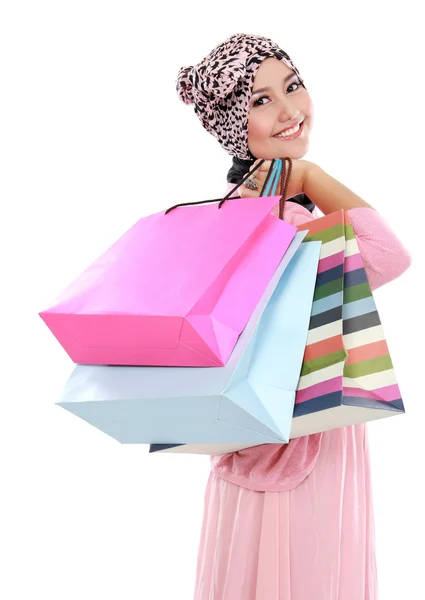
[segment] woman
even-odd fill
[[[377,594],[373,516],[368,443],[366,425],[358,425],[292,440],[287,444],[263,445],[212,459],[212,469],[206,492],[204,518],[198,560],[195,600],[376,600]],[[198,65],[179,70],[177,89],[182,100],[193,106],[203,125],[236,160],[236,169],[251,165],[254,160],[267,160],[238,190],[242,197],[259,196],[272,158],[291,157],[293,165],[287,196],[295,201],[285,202],[284,219],[296,226],[318,216],[310,201],[324,214],[343,209],[349,212],[372,290],[401,275],[410,265],[409,255],[376,211],[365,201],[314,164],[303,159],[308,149],[313,120],[313,103],[298,71],[288,55],[269,39],[239,33],[218,46]]]

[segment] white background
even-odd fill
[[[123,446],[54,405],[74,365],[36,314],[138,218],[178,202],[217,197],[222,192],[230,159],[201,127],[192,110],[178,100],[173,84],[179,67],[196,63],[227,36],[241,31],[269,36],[289,53],[297,65],[315,102],[316,120],[308,159],[317,163],[381,211],[413,254],[414,265],[404,276],[375,293],[408,414],[371,425],[380,600],[424,598],[424,401],[420,383],[423,368],[423,317],[418,282],[423,275],[424,132],[424,47],[419,2],[319,1],[245,3],[217,0],[208,4],[188,1],[172,2],[4,0],[0,10],[1,329],[0,496],[0,597],[5,600],[41,598],[50,599],[189,600],[192,594],[205,486],[209,472],[208,457],[148,455],[146,446]]]

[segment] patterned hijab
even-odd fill
[[[270,39],[253,35],[235,34],[214,49],[196,66],[184,67],[179,70],[176,87],[180,99],[188,105],[194,105],[194,109],[204,128],[216,137],[221,146],[231,155],[240,159],[252,159],[253,157],[248,148],[248,119],[253,85],[256,73],[265,58],[275,58],[284,62],[299,78],[301,84],[305,87],[297,69],[286,52],[282,50]]]

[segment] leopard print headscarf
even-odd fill
[[[248,118],[253,85],[256,73],[263,60],[273,57],[283,61],[299,78],[301,84],[305,87],[297,69],[288,55],[271,40],[263,37],[241,33],[232,36],[214,49],[196,66],[184,67],[179,70],[176,86],[177,92],[181,100],[189,105],[193,104],[195,112],[206,130],[216,137],[221,146],[231,155],[241,159],[254,159],[248,148]]]

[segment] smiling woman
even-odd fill
[[[292,158],[302,158],[309,149],[309,135],[313,122],[314,113],[312,101],[308,92],[298,76],[285,63],[273,58],[265,60],[261,65],[255,79],[255,84],[251,99],[248,132],[249,150],[253,156],[271,160],[278,156],[286,156],[290,154]]]
[[[195,600],[377,600],[377,586],[369,449],[366,425],[360,424],[290,440],[289,444],[268,444],[212,458],[212,470],[205,497],[205,510],[198,558]],[[239,190],[242,197],[259,197],[272,159],[288,157],[293,161],[287,198],[308,197],[324,214],[346,209],[354,229],[371,288],[375,289],[402,274],[410,264],[409,254],[381,217],[368,203],[316,165],[303,159],[308,149],[313,120],[313,103],[298,71],[288,55],[269,39],[238,33],[218,46],[196,66],[180,69],[176,90],[183,101],[193,105],[202,124],[242,168],[261,159],[265,161]],[[301,201],[284,203],[283,219],[297,226],[316,218]]]

